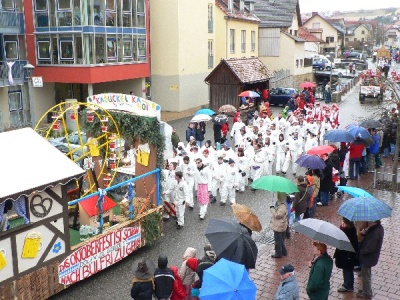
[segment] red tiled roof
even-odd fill
[[[97,195],[89,198],[83,201],[79,202],[79,203],[86,212],[90,217],[97,215],[99,212],[97,205],[98,196]],[[105,212],[113,208],[117,205],[112,199],[107,196],[104,196],[103,212]]]
[[[309,42],[324,42],[324,41],[318,38],[312,34],[308,29],[304,27],[300,27],[302,28],[299,28],[298,33],[299,37],[300,37]]]
[[[228,10],[228,3],[227,5],[228,0],[216,0],[215,2],[216,6],[220,8],[228,17],[235,19],[258,23],[260,22],[260,20],[254,13],[250,13],[248,9],[245,7],[243,12],[241,12],[238,6],[233,1],[233,7],[232,11]]]

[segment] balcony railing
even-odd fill
[[[4,11],[0,10],[0,33],[17,33],[19,32],[20,24],[20,14],[19,12],[11,11]]]
[[[14,62],[16,63],[12,66],[12,72],[14,83],[13,85],[22,85],[25,80],[24,66],[28,62],[19,60],[19,61]],[[0,87],[10,86],[12,84],[10,84],[8,76],[9,68],[6,62],[4,61],[0,61]]]

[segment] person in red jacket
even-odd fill
[[[175,279],[173,285],[173,289],[172,294],[170,298],[170,300],[184,300],[186,297],[186,291],[185,287],[184,287],[180,276],[178,271],[178,267],[176,266],[170,266],[170,268],[172,271]]]
[[[227,134],[229,130],[229,126],[228,123],[223,124],[221,125],[222,137],[222,142],[220,143],[224,143],[226,140]]]
[[[349,170],[349,179],[353,180],[358,178],[360,170],[360,165],[362,157],[362,153],[364,149],[364,145],[360,139],[357,136],[354,141],[350,143],[349,150],[349,159],[350,163]]]

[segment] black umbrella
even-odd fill
[[[228,122],[228,116],[221,114],[219,114],[212,117],[212,122],[216,124],[220,125],[224,124]]]
[[[363,121],[358,125],[365,128],[382,128],[383,126],[383,124],[377,120],[372,119],[368,119]]]
[[[210,219],[205,235],[211,244],[216,254],[218,259],[222,258],[242,264],[248,269],[254,269],[257,257],[258,251],[256,244],[249,234],[247,229],[234,220],[224,219]]]

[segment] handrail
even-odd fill
[[[160,206],[160,174],[161,170],[158,168],[146,173],[114,185],[104,189],[99,189],[99,191],[86,195],[83,197],[68,202],[68,206],[76,205],[80,202],[85,200],[91,197],[99,195],[101,197],[107,192],[136,181],[144,178],[151,175],[156,174],[156,184],[157,188],[156,189],[157,205]],[[129,199],[130,204],[129,205],[130,214],[129,219],[133,220],[134,216],[132,210],[133,212],[133,206],[132,199]],[[99,229],[102,233],[103,218],[102,209],[103,208],[99,209],[100,221],[99,223],[100,225]]]

